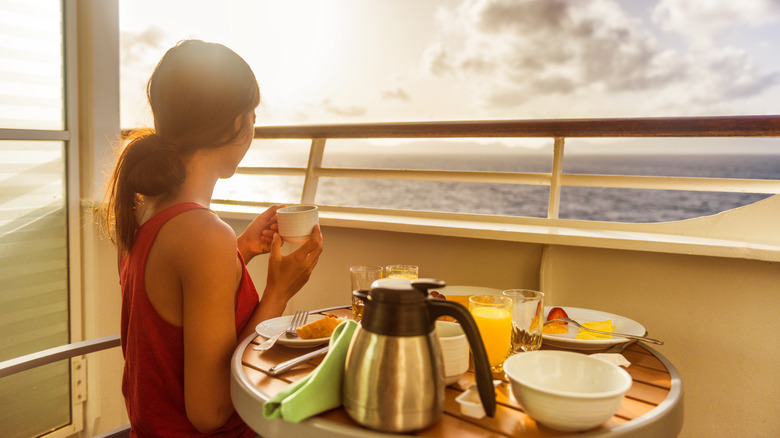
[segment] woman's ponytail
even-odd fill
[[[121,250],[128,251],[132,246],[135,230],[138,225],[135,213],[135,207],[140,196],[156,196],[173,193],[184,181],[186,174],[182,155],[177,146],[164,140],[152,130],[140,130],[134,132],[119,156],[115,169],[109,181],[106,204],[102,215],[104,224],[109,231],[109,235]]]
[[[174,144],[166,144],[156,133],[130,142],[126,149],[127,156],[125,160],[126,167],[124,184],[136,193],[146,196],[156,196],[169,193],[183,183],[185,176],[185,170],[180,151]]]

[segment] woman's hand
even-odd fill
[[[271,251],[272,243],[278,229],[277,218],[276,214],[277,210],[284,207],[284,205],[274,205],[256,217],[249,225],[246,229],[237,239],[238,248],[247,264],[254,256],[267,253]]]
[[[281,314],[290,298],[296,294],[307,282],[318,260],[323,248],[323,240],[319,225],[315,225],[309,239],[296,251],[286,256],[281,255],[282,238],[278,234],[274,234],[269,261],[267,282],[261,305],[266,307],[266,311]]]

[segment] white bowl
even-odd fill
[[[542,350],[516,354],[508,358],[504,363],[503,369],[510,381],[514,397],[523,407],[528,415],[539,423],[560,431],[583,431],[599,426],[608,420],[616,413],[632,383],[632,378],[626,371],[614,364],[576,352]]]
[[[445,321],[436,321],[436,328],[437,336],[440,342],[445,376],[445,385],[450,385],[454,383],[468,370],[469,362],[469,346],[467,338],[460,324],[455,322]]]

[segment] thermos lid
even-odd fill
[[[432,279],[423,279],[411,280],[400,278],[387,278],[377,280],[372,283],[361,324],[364,329],[375,333],[392,336],[410,336],[425,335],[432,331],[433,326],[428,314],[426,303],[428,299],[428,289],[443,287],[444,281]]]
[[[418,304],[425,301],[427,294],[427,290],[421,290],[412,286],[410,279],[396,278],[385,278],[374,281],[369,292],[369,299],[374,302],[378,302],[396,304]]]

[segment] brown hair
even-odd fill
[[[175,193],[185,179],[185,160],[195,151],[202,148],[217,148],[235,141],[252,121],[249,112],[259,105],[260,97],[257,81],[249,65],[237,54],[223,45],[195,40],[186,40],[169,49],[157,65],[147,85],[147,94],[154,118],[154,129],[134,130],[130,135],[126,146],[121,152],[109,181],[101,218],[111,238],[123,253],[132,248],[137,225],[134,209],[139,195],[152,196]],[[235,120],[243,115],[241,126],[236,130]]]

